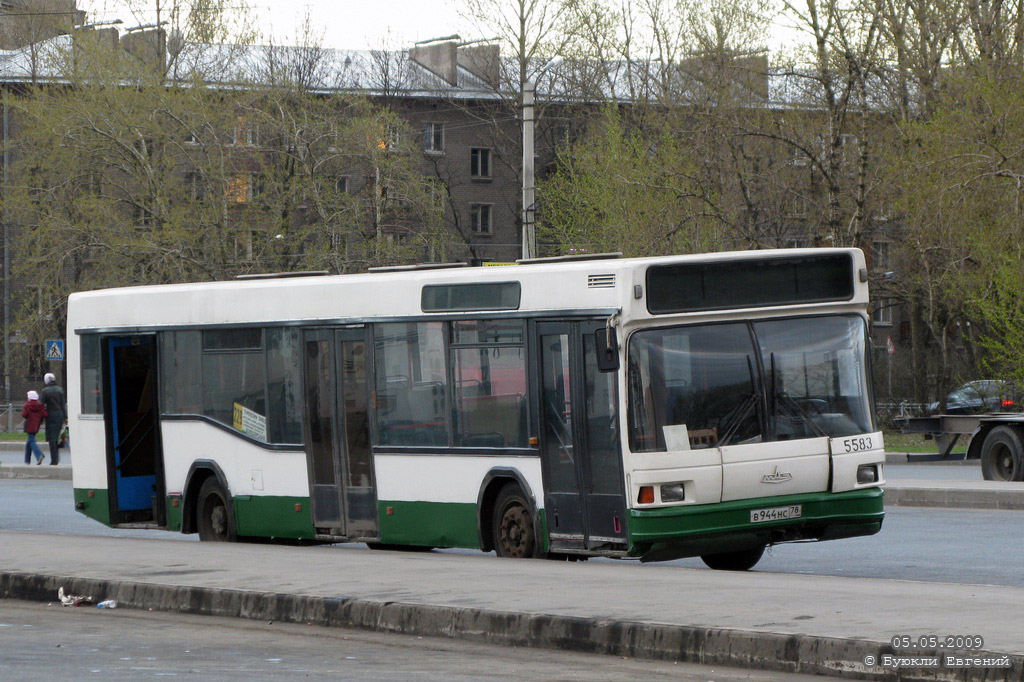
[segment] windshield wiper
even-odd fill
[[[741,403],[722,420],[725,427],[722,434],[719,439],[719,444],[727,444],[741,425],[751,414],[758,401],[758,396],[756,391],[747,395],[743,402]]]
[[[761,395],[757,389],[750,355],[747,355],[748,372],[751,380],[751,385],[755,389],[745,397],[743,401],[722,419],[723,432],[718,442],[719,444],[728,443],[742,424],[749,416],[758,403]]]

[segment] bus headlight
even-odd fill
[[[860,465],[857,470],[857,483],[860,484],[877,483],[879,480],[878,464],[867,464],[865,465]]]
[[[676,502],[685,500],[685,487],[683,483],[674,483],[662,485],[660,489],[662,502]]]

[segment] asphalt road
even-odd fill
[[[642,679],[646,680],[724,682],[786,680],[810,682],[818,677],[572,653],[540,649],[526,650],[451,640],[245,620],[86,607],[71,608],[13,601],[0,601],[0,661],[4,678],[32,682],[36,681],[96,679],[110,682],[181,677],[213,681],[326,679],[335,680],[429,681],[498,680],[553,681]]]
[[[915,580],[921,581],[1024,586],[1024,576],[1018,569],[1024,562],[1024,512],[988,510],[917,508],[890,508],[881,532],[874,536],[822,543],[787,544],[772,548],[754,570],[766,572]],[[160,531],[110,529],[75,512],[71,500],[70,481],[0,479],[0,530],[64,533],[68,534],[158,538],[170,541],[196,541],[196,536]],[[686,559],[667,563],[678,567],[707,570],[699,559]],[[322,551],[368,551],[363,544],[324,546]],[[637,564],[637,570],[663,564]],[[465,553],[471,550],[445,550]]]

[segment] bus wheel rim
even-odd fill
[[[524,507],[520,505],[514,505],[507,508],[502,518],[501,531],[501,541],[506,554],[513,557],[526,557],[529,552],[529,544],[531,540],[532,524]]]
[[[227,533],[227,520],[226,509],[223,504],[216,503],[211,511],[210,518],[211,531],[218,537],[225,537]]]

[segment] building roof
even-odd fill
[[[305,88],[319,92],[357,92],[365,94],[456,99],[507,99],[519,93],[511,77],[489,79],[468,67],[460,55],[448,79],[416,59],[412,50],[349,50],[296,46],[212,44],[187,43],[176,50],[170,40],[175,57],[170,74],[200,74],[214,84],[241,86],[250,83],[294,82],[300,77]],[[664,88],[674,93],[676,99],[711,103],[715,95],[705,79],[714,72],[710,63],[694,57],[668,67],[658,61],[616,61],[598,64],[568,61],[548,74],[537,87],[547,98],[565,101],[633,101],[644,94],[635,84]],[[774,106],[790,108],[815,108],[821,100],[821,83],[812,72],[769,70],[767,58],[756,57],[735,59],[727,65],[734,85],[729,98],[746,106]],[[63,35],[14,50],[0,50],[0,83],[64,81],[61,67],[73,46],[72,35]],[[501,59],[494,75],[519,73],[513,59]],[[881,92],[882,88],[868,88],[871,93]]]

